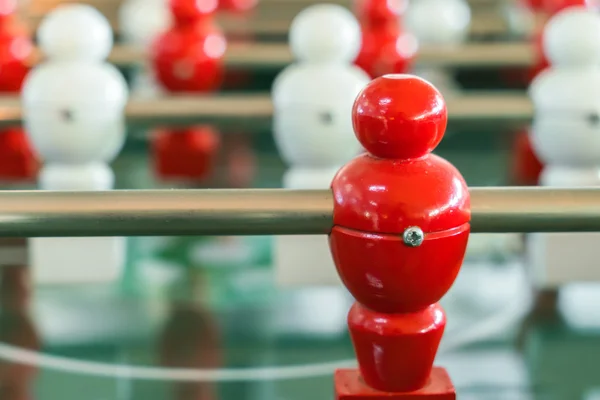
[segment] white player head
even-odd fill
[[[353,132],[351,112],[353,103],[358,94],[370,80],[366,74],[357,68],[345,66],[323,66],[312,64],[297,64],[289,67],[279,75],[274,83],[272,92],[274,108],[274,136],[280,153],[285,161],[292,167],[324,168],[341,165],[357,155],[361,147]]]
[[[111,35],[106,35],[105,28],[110,28],[105,18],[93,8],[79,5],[59,6],[42,24],[40,36],[48,56],[48,61],[34,69],[25,80],[22,92],[24,122],[33,146],[42,158],[49,162],[72,164],[109,161],[119,152],[124,140],[124,109],[128,96],[127,84],[120,72],[113,66],[100,60],[110,51]],[[49,42],[51,38],[67,40],[63,45]]]
[[[533,145],[540,158],[548,164],[555,164],[575,166],[584,165],[600,165],[600,67],[600,15],[593,11],[580,8],[569,8],[554,16],[547,24],[544,33],[544,49],[552,67],[541,73],[532,83],[529,91],[536,112],[532,131]]]
[[[565,66],[600,66],[600,16],[597,11],[582,6],[568,8],[558,13],[549,20],[544,28],[543,39],[543,46],[546,56],[554,68],[559,68]]]
[[[290,27],[289,40],[292,53],[298,61],[309,62],[352,63],[357,56],[361,46],[361,31],[357,20],[349,10],[339,5],[327,4],[318,4],[307,8],[300,12],[294,19]]]
[[[38,38],[41,49],[47,57],[55,60],[62,59],[75,59],[83,61],[100,61],[105,59],[109,54],[113,44],[113,35],[111,27],[106,18],[97,10],[92,7],[81,4],[69,4],[56,7],[42,22],[38,30]]]
[[[122,35],[127,42],[146,48],[150,45],[157,35],[166,30],[172,23],[171,13],[168,6],[168,0],[126,0],[122,5],[119,11],[119,22]]]
[[[501,11],[507,23],[508,29],[510,34],[517,37],[531,37],[534,33],[536,26],[536,13],[522,1],[514,0],[508,0],[510,1],[503,2]]]
[[[429,44],[438,44],[451,45],[463,42],[466,38],[469,32],[471,17],[471,11],[467,0],[412,0],[404,17],[407,28],[416,36],[420,43]]]

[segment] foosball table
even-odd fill
[[[84,5],[34,0],[18,15],[17,2],[0,0],[0,241],[0,400],[141,399],[353,399],[595,399],[600,391],[595,361],[600,351],[596,255],[600,226],[600,192],[596,167],[600,144],[596,138],[600,19],[593,1],[363,0],[314,4],[306,0],[124,0],[86,0]]]

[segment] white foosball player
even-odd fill
[[[425,45],[445,47],[450,47],[462,44],[467,40],[471,22],[471,10],[467,0],[411,0],[404,19],[408,30],[415,35],[420,45]],[[419,68],[414,73],[433,83],[446,97],[455,94],[461,89],[451,76],[445,71],[435,68]]]
[[[354,100],[360,91],[370,80],[366,73],[351,64],[358,54],[361,44],[360,26],[350,11],[338,5],[321,4],[309,7],[298,14],[292,23],[290,31],[290,46],[297,62],[288,67],[276,78],[272,90],[274,109],[274,129],[275,141],[281,155],[289,167],[284,177],[283,187],[290,189],[322,189],[329,188],[334,175],[345,162],[359,154],[361,147],[353,133],[351,112]],[[274,259],[276,269],[276,278],[279,285],[288,286],[317,285],[338,285],[340,281],[331,257],[327,236],[292,236],[276,237]]]
[[[509,34],[513,37],[522,39],[532,37],[535,31],[537,18],[536,15],[536,11],[531,8],[526,0],[504,0],[501,5],[502,9],[501,11],[505,18]]]
[[[108,190],[113,188],[114,176],[109,164],[121,150],[125,137],[124,109],[128,98],[127,84],[118,70],[104,61],[113,47],[112,30],[107,20],[94,8],[84,5],[65,5],[58,7],[44,19],[38,31],[39,44],[47,59],[30,73],[24,85],[22,97],[25,126],[31,143],[45,163],[39,174],[39,189],[59,191],[85,191]],[[93,283],[113,281],[120,276],[125,260],[125,238],[31,238],[29,246],[32,277],[35,283]]]
[[[600,186],[600,16],[597,12],[581,7],[571,7],[557,14],[548,21],[543,34],[543,49],[552,67],[539,74],[531,84],[530,93],[535,109],[531,138],[534,149],[545,165],[540,181],[541,185],[559,187]],[[528,252],[533,284],[538,288],[555,288],[570,282],[587,281],[600,281],[600,269],[597,264],[600,257],[600,233],[561,233],[543,234],[539,233],[528,236]]]
[[[119,10],[119,24],[122,35],[125,42],[137,47],[145,52],[149,49],[157,35],[164,31],[171,26],[171,13],[168,7],[168,0],[125,0]],[[154,98],[165,94],[164,90],[157,81],[154,76],[153,69],[148,65],[143,65],[136,70],[132,76],[130,88],[132,97],[141,98]]]

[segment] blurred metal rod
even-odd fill
[[[273,114],[273,105],[269,94],[236,94],[192,95],[188,94],[165,97],[149,100],[130,100],[125,111],[127,122],[136,125],[176,124],[213,123],[232,123],[240,120],[249,121],[269,121]],[[450,119],[464,121],[498,120],[505,121],[527,121],[533,117],[533,107],[531,101],[525,94],[501,93],[472,93],[451,97],[446,100]],[[0,97],[0,126],[18,125],[22,122],[22,110],[19,97]]]
[[[419,65],[446,67],[524,67],[531,66],[535,60],[535,53],[530,43],[524,43],[499,42],[497,43],[467,43],[452,47],[436,45],[425,45],[419,48],[415,62]],[[225,62],[229,67],[252,68],[266,68],[281,69],[294,61],[291,51],[287,44],[270,43],[230,43],[225,54]],[[116,45],[108,57],[108,61],[118,66],[123,67],[141,65],[148,61],[148,55],[141,49],[131,45]],[[38,63],[43,59],[43,55],[38,50],[31,61],[32,65]]]
[[[600,188],[512,188],[501,187],[497,188],[477,188],[471,189],[472,220],[472,232],[478,232],[589,232],[600,232]]]
[[[167,190],[161,191],[61,192],[31,191],[0,192],[0,237],[121,236],[244,235],[262,235],[327,234],[331,230],[333,222],[333,198],[330,190],[305,191],[275,190]],[[555,189],[545,188],[472,188],[471,192],[472,200],[472,232],[555,232],[600,231],[600,188]]]
[[[332,195],[330,191],[244,190],[175,190],[153,191],[129,191],[87,192],[19,191],[0,192],[0,237],[123,236],[169,236],[214,235],[319,234],[327,234],[332,227]]]

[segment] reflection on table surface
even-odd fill
[[[0,399],[72,400],[235,399],[332,399],[332,371],[336,365],[352,363],[353,352],[346,330],[346,313],[353,299],[341,288],[319,288],[287,289],[276,287],[272,278],[271,237],[233,238],[129,238],[128,243],[128,263],[123,279],[110,285],[86,287],[29,287],[26,266],[0,269],[0,356],[28,357],[42,366],[3,360],[0,364]],[[448,325],[438,362],[448,368],[462,399],[594,399],[600,396],[600,375],[595,361],[600,354],[600,314],[594,306],[600,299],[599,287],[568,287],[558,299],[553,292],[532,300],[528,286],[522,253],[522,237],[507,235],[474,236],[458,282],[443,301],[448,314]],[[474,135],[456,132],[439,151],[461,169],[471,185],[504,185],[508,162],[507,141],[491,134]],[[133,141],[115,164],[119,188],[169,187],[154,180],[149,165],[145,141]],[[269,142],[255,137],[252,147],[256,152],[257,172],[249,185],[260,187],[278,187],[284,167]],[[225,186],[223,175],[219,169],[214,180]],[[30,352],[8,354],[15,347]],[[34,357],[40,350],[46,358]]]

